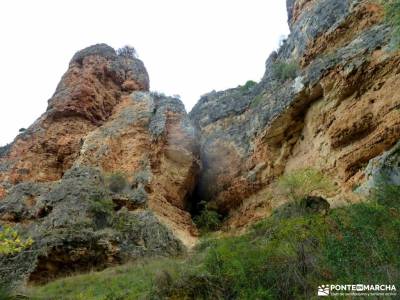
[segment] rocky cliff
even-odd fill
[[[143,63],[132,55],[119,55],[109,46],[102,44],[89,47],[75,54],[53,97],[49,101],[48,109],[32,126],[18,136],[13,143],[0,149],[0,223],[14,226],[24,235],[32,237],[35,242],[31,248],[12,258],[2,256],[0,276],[11,281],[43,282],[70,273],[102,268],[147,256],[178,255],[195,243],[197,233],[190,214],[199,202],[204,200],[226,217],[226,228],[242,227],[270,214],[272,209],[287,201],[276,193],[275,182],[279,177],[298,169],[311,168],[320,170],[336,183],[336,192],[324,196],[333,207],[358,200],[373,187],[382,173],[387,174],[392,182],[399,184],[400,99],[397,92],[400,81],[400,53],[391,46],[391,29],[384,19],[384,10],[380,2],[363,0],[287,0],[290,34],[277,52],[272,53],[266,63],[266,70],[261,82],[204,95],[188,116],[180,99],[149,92],[149,79]],[[14,270],[10,279],[9,270]]]
[[[400,137],[400,99],[396,90],[400,82],[400,57],[398,51],[391,48],[391,28],[385,23],[383,6],[376,1],[287,0],[287,6],[291,33],[278,51],[271,54],[266,63],[266,70],[263,79],[253,87],[244,86],[221,92],[213,92],[202,97],[189,115],[200,133],[201,158],[204,166],[197,189],[198,197],[212,202],[222,212],[230,217],[229,224],[241,226],[266,215],[280,202],[269,197],[276,192],[273,184],[279,176],[297,169],[312,168],[321,170],[336,182],[338,189],[335,195],[325,195],[334,206],[358,199],[351,193],[364,183],[369,173],[364,171],[369,161],[394,147]]]
[[[149,80],[144,64],[134,56],[118,55],[110,46],[100,44],[85,49],[74,55],[66,72],[49,102],[47,111],[30,127],[16,138],[13,143],[0,149],[0,223],[14,226],[25,235],[31,236],[35,242],[32,248],[11,259],[1,257],[0,277],[13,281],[24,279],[34,282],[41,282],[74,272],[103,268],[110,265],[145,256],[164,255],[178,255],[185,249],[184,245],[192,244],[196,231],[186,210],[188,197],[193,190],[198,169],[198,161],[194,130],[180,100],[148,92]],[[10,279],[10,269],[13,273]]]

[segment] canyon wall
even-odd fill
[[[34,124],[16,138],[13,143],[0,149],[0,220],[2,225],[11,225],[24,235],[32,237],[35,242],[31,248],[13,258],[1,257],[0,277],[4,280],[15,281],[44,282],[57,277],[93,269],[101,269],[111,265],[146,256],[158,256],[177,255],[185,251],[185,247],[193,244],[197,233],[187,209],[189,197],[194,187],[199,165],[194,129],[180,100],[149,92],[149,78],[143,63],[133,56],[119,55],[109,46],[100,44],[86,48],[74,55],[66,72],[49,102],[47,110]]]
[[[198,197],[211,202],[210,204],[229,217],[229,226],[241,226],[269,214],[272,208],[280,204],[273,183],[282,175],[298,169],[311,168],[320,170],[334,181],[338,187],[336,195],[326,195],[333,206],[357,200],[357,196],[351,193],[367,180],[365,169],[371,159],[378,157],[393,147],[400,138],[400,98],[396,91],[400,82],[400,54],[391,44],[391,29],[384,21],[384,8],[376,1],[287,0],[290,34],[278,51],[271,54],[267,61],[265,74],[260,82],[254,86],[247,85],[221,92],[212,92],[202,97],[189,115],[200,133],[200,150],[204,168],[196,192]]]
[[[384,9],[378,1],[356,0],[287,0],[290,34],[277,52],[272,53],[266,62],[265,74],[260,82],[204,95],[188,115],[180,99],[149,92],[149,78],[143,63],[132,55],[117,54],[114,49],[104,44],[91,46],[74,55],[44,114],[9,145],[0,148],[0,224],[13,226],[24,236],[31,236],[35,242],[31,248],[14,257],[0,257],[0,278],[15,282],[25,281],[39,283],[77,272],[99,269],[148,256],[179,255],[196,243],[197,233],[189,212],[196,213],[196,204],[204,200],[226,217],[225,228],[241,228],[270,214],[272,209],[287,201],[278,194],[275,183],[279,177],[298,169],[313,168],[321,171],[336,183],[336,192],[324,196],[333,207],[360,200],[374,187],[381,173],[389,174],[390,180],[399,185],[400,96],[396,92],[400,83],[400,53],[391,45],[391,29],[384,19]]]

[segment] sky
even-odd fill
[[[115,48],[130,44],[136,48],[139,58],[143,60],[150,76],[150,89],[169,95],[180,95],[188,111],[195,105],[200,96],[213,90],[223,90],[243,84],[248,80],[259,81],[264,73],[265,62],[270,53],[278,47],[280,39],[288,34],[287,18],[285,0],[115,0],[111,1],[93,0],[9,0],[0,2],[0,145],[4,145],[12,141],[20,128],[28,128],[46,109],[48,100],[52,95],[61,77],[68,67],[69,62],[75,52],[95,43],[105,43]]]

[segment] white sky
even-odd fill
[[[258,81],[264,73],[264,64],[270,52],[276,48],[281,37],[288,34],[285,0],[119,0],[108,1],[94,0],[0,0],[0,85],[0,145],[11,142],[18,133],[18,128],[27,127],[44,112],[47,106],[47,101],[52,95],[62,75],[67,69],[69,61],[75,52],[90,45],[104,42],[115,48],[128,44],[134,46],[149,71],[151,89],[163,92],[170,95],[179,94],[189,111],[201,95],[213,90],[222,90],[243,84],[250,79]]]

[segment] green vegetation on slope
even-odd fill
[[[32,245],[34,241],[30,238],[25,239],[21,237],[17,231],[12,228],[8,226],[0,226],[0,256],[7,256],[16,254],[21,252],[28,248]],[[8,284],[0,281],[0,299],[8,299],[10,292],[11,294],[11,289]]]
[[[88,274],[76,276],[56,281],[47,285],[29,291],[29,298],[34,299],[69,299],[73,300],[110,299],[140,299],[148,295],[148,291],[152,289],[154,278],[158,277],[158,270],[167,269],[173,276],[177,276],[177,274],[184,266],[181,260],[160,258],[135,264],[122,266],[108,269],[101,272],[95,272]]]
[[[59,295],[64,295],[64,299],[255,299],[309,299],[315,296],[318,284],[378,283],[393,284],[400,282],[400,204],[392,195],[400,195],[400,187],[382,185],[368,202],[331,210],[328,215],[305,212],[301,215],[287,216],[276,214],[255,225],[249,232],[241,236],[205,240],[197,246],[193,254],[187,259],[155,259],[146,263],[114,268],[101,272],[60,280],[29,291],[34,299],[60,299]]]
[[[258,84],[256,82],[252,80],[248,80],[245,84],[246,85],[241,86],[240,89],[242,92],[246,92],[250,90],[255,86]]]
[[[393,40],[395,47],[399,47],[400,45],[400,0],[387,0],[383,2],[385,2],[385,6],[386,18],[389,23],[393,26]]]
[[[278,61],[274,63],[273,68],[273,74],[275,78],[282,82],[284,82],[290,79],[295,79],[297,75],[299,67],[297,63],[293,61],[286,62],[282,61]]]
[[[0,227],[0,255],[10,255],[15,254],[20,252],[26,248],[30,247],[33,243],[33,241],[31,238],[25,239],[21,238],[17,231],[7,226],[2,226],[4,227]]]

